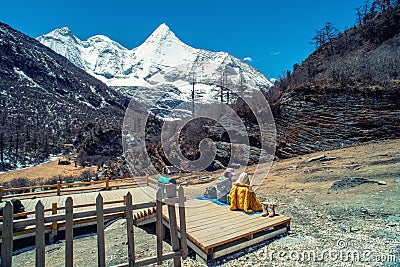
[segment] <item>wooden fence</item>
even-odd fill
[[[163,260],[174,259],[174,266],[180,266],[181,262],[180,258],[186,258],[188,254],[186,230],[186,220],[184,204],[185,200],[183,188],[179,186],[178,193],[178,197],[176,197],[176,190],[171,190],[167,191],[167,198],[162,199],[162,193],[160,189],[157,190],[155,202],[151,202],[136,204],[132,204],[132,196],[129,192],[126,196],[126,204],[116,207],[104,208],[103,198],[100,193],[96,200],[96,209],[87,211],[77,212],[73,212],[74,207],[72,197],[67,197],[65,204],[65,214],[57,214],[45,216],[45,210],[43,204],[39,201],[35,208],[35,218],[31,218],[18,220],[14,220],[13,215],[13,204],[8,200],[4,208],[4,217],[0,227],[2,234],[1,261],[1,267],[6,266],[12,266],[13,237],[14,229],[20,228],[33,227],[35,232],[36,266],[45,266],[45,228],[51,227],[55,223],[65,223],[65,266],[73,266],[73,247],[74,243],[73,236],[73,231],[74,223],[78,220],[94,218],[97,222],[97,242],[98,266],[105,266],[105,255],[104,220],[107,215],[122,214],[126,216],[128,253],[128,262],[116,266],[141,266],[153,264],[162,264]],[[133,220],[133,210],[155,207],[156,205],[156,226],[157,248],[157,256],[136,260],[135,257],[135,250]],[[170,219],[170,231],[172,247],[172,252],[163,254],[163,235],[162,226],[163,222],[162,207],[164,204],[168,205],[168,215]],[[179,204],[180,231],[181,239],[179,243],[175,204]]]
[[[65,230],[65,222],[60,222],[55,221],[50,225],[45,225],[45,232],[49,234],[49,243],[52,244],[59,231]],[[14,231],[13,236],[14,236],[14,240],[27,237],[34,236],[35,234],[35,228],[24,227]],[[54,215],[61,213],[61,214],[65,214],[66,206],[59,206],[55,201],[50,208],[44,208],[44,213],[50,213]],[[74,220],[74,225],[85,225],[96,222],[96,218],[85,218],[78,220]],[[13,215],[13,219],[17,220],[28,217],[32,215],[36,214],[36,211],[27,211],[29,212],[18,213]],[[116,212],[111,214],[105,214],[104,218],[109,220],[114,218],[123,217],[124,212]],[[115,200],[104,202],[103,205],[123,204],[126,205],[126,195],[122,200]],[[73,205],[73,209],[95,207],[97,203],[87,203],[83,204]],[[0,216],[0,222],[3,221],[3,216]],[[0,239],[0,243],[2,243],[2,239]]]
[[[108,190],[115,188],[138,186],[148,184],[148,179],[152,179],[147,176],[146,180],[143,179],[142,183],[139,178],[132,178],[112,179],[106,178],[105,180],[85,182],[63,183],[57,180],[57,184],[49,185],[43,185],[26,187],[14,188],[8,188],[6,189],[2,186],[0,186],[0,202],[7,199],[11,198],[20,197],[25,197],[36,196],[46,194],[55,194],[60,195],[63,193],[68,193],[99,190],[101,189]],[[21,193],[17,192],[24,191]]]

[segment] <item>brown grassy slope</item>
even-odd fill
[[[74,164],[68,165],[58,165],[58,161],[54,161],[46,163],[26,169],[13,171],[10,171],[0,174],[0,183],[7,182],[17,178],[25,178],[32,179],[41,178],[46,179],[54,177],[63,176],[80,176],[82,172],[87,170],[94,171],[96,170],[96,167],[87,168],[81,167],[74,167]]]

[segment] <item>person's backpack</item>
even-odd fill
[[[216,199],[217,197],[217,191],[215,187],[207,187],[205,192],[203,196],[206,198],[211,199]]]

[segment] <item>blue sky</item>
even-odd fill
[[[36,37],[59,27],[68,26],[78,38],[84,40],[96,34],[103,34],[120,43],[130,49],[139,45],[162,23],[166,23],[181,40],[193,47],[207,49],[213,51],[225,51],[240,59],[249,58],[248,63],[261,71],[269,78],[277,78],[287,70],[292,70],[293,63],[301,63],[315,48],[310,42],[316,30],[323,27],[328,20],[341,30],[351,27],[355,24],[355,8],[361,6],[364,0],[337,0],[333,1],[307,0],[267,1],[269,0],[227,1],[222,0],[182,1],[153,0],[149,1],[125,0],[121,1],[67,0],[58,1],[42,0],[22,0],[20,1],[3,1],[0,10],[0,20],[14,28],[32,37]]]

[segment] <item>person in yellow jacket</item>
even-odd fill
[[[236,182],[234,182],[229,194],[230,204],[230,210],[243,210],[247,213],[251,213],[259,211],[262,211],[262,207],[253,190],[252,191],[252,186],[249,178],[248,173],[242,172]]]

